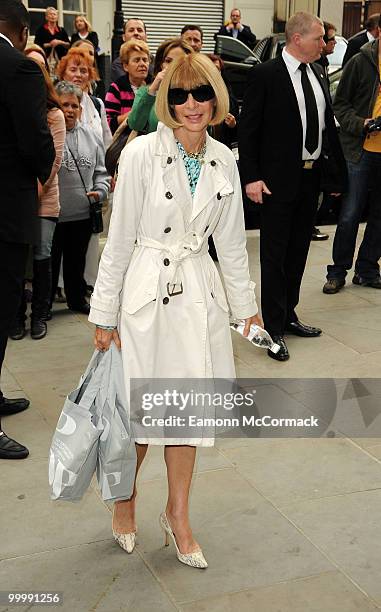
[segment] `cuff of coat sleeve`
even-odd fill
[[[93,323],[99,326],[104,326],[116,328],[117,327],[118,319],[118,314],[111,313],[102,311],[97,309],[92,306],[89,315],[88,320]]]
[[[90,307],[91,305],[90,313],[88,319],[91,322],[97,324],[116,327],[117,326],[119,309],[119,300],[117,303],[115,300],[105,301],[97,299],[93,294],[90,300]]]
[[[258,313],[258,307],[256,301],[254,289],[255,289],[255,283],[251,280],[249,284],[249,289],[246,295],[246,300],[233,300],[229,298],[229,302],[231,310],[232,317],[236,319],[245,319],[254,316]]]
[[[95,323],[95,325],[103,325],[109,327],[117,327],[118,323],[118,314],[114,314],[111,312],[105,312],[96,308],[92,306],[90,309],[90,313],[88,319],[91,323]]]

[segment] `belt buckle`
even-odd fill
[[[167,283],[167,292],[170,297],[177,295],[179,295],[183,293],[183,286],[182,282],[178,283]],[[179,285],[180,285],[180,289],[178,290],[176,290],[176,286]],[[172,290],[171,288],[172,285]]]
[[[310,170],[312,169],[314,164],[314,160],[308,160],[304,161],[303,169],[307,169]]]

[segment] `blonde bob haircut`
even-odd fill
[[[88,33],[92,31],[92,27],[91,24],[84,14],[80,14],[75,16],[73,24],[75,29],[77,30],[77,28],[76,23],[78,18],[81,18],[84,22],[86,25]]]
[[[150,53],[148,45],[144,41],[133,39],[122,44],[120,48],[120,57],[122,64],[128,64],[130,57],[133,52],[138,52],[146,54],[150,59]]]
[[[174,108],[169,105],[168,100],[168,91],[172,88],[182,88],[186,90],[190,90],[202,85],[209,85],[213,88],[215,95],[215,110],[209,125],[218,125],[224,121],[229,111],[229,98],[227,89],[219,71],[210,59],[205,55],[198,53],[191,53],[182,57],[171,63],[167,69],[157,94],[155,108],[158,119],[168,127],[172,129],[178,128],[182,126],[175,118]]]

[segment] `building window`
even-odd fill
[[[37,28],[44,23],[44,17],[46,8],[49,6],[55,7],[57,10],[59,15],[58,20],[59,25],[64,27],[70,37],[74,31],[74,20],[76,15],[81,14],[86,14],[86,0],[23,0],[30,14],[31,24],[30,35],[34,36]]]

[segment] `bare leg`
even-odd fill
[[[164,458],[167,466],[168,486],[168,499],[166,509],[167,517],[176,538],[177,544],[181,553],[185,554],[194,552],[200,548],[196,541],[194,540],[189,522],[189,513],[188,509],[189,493],[192,477],[196,453],[196,447],[190,446],[165,446]]]
[[[137,462],[134,486],[133,494],[129,500],[118,501],[114,503],[113,516],[113,528],[116,532],[121,534],[134,532],[136,531],[135,512],[136,485],[136,481],[139,469],[143,461],[149,445],[136,444]]]

